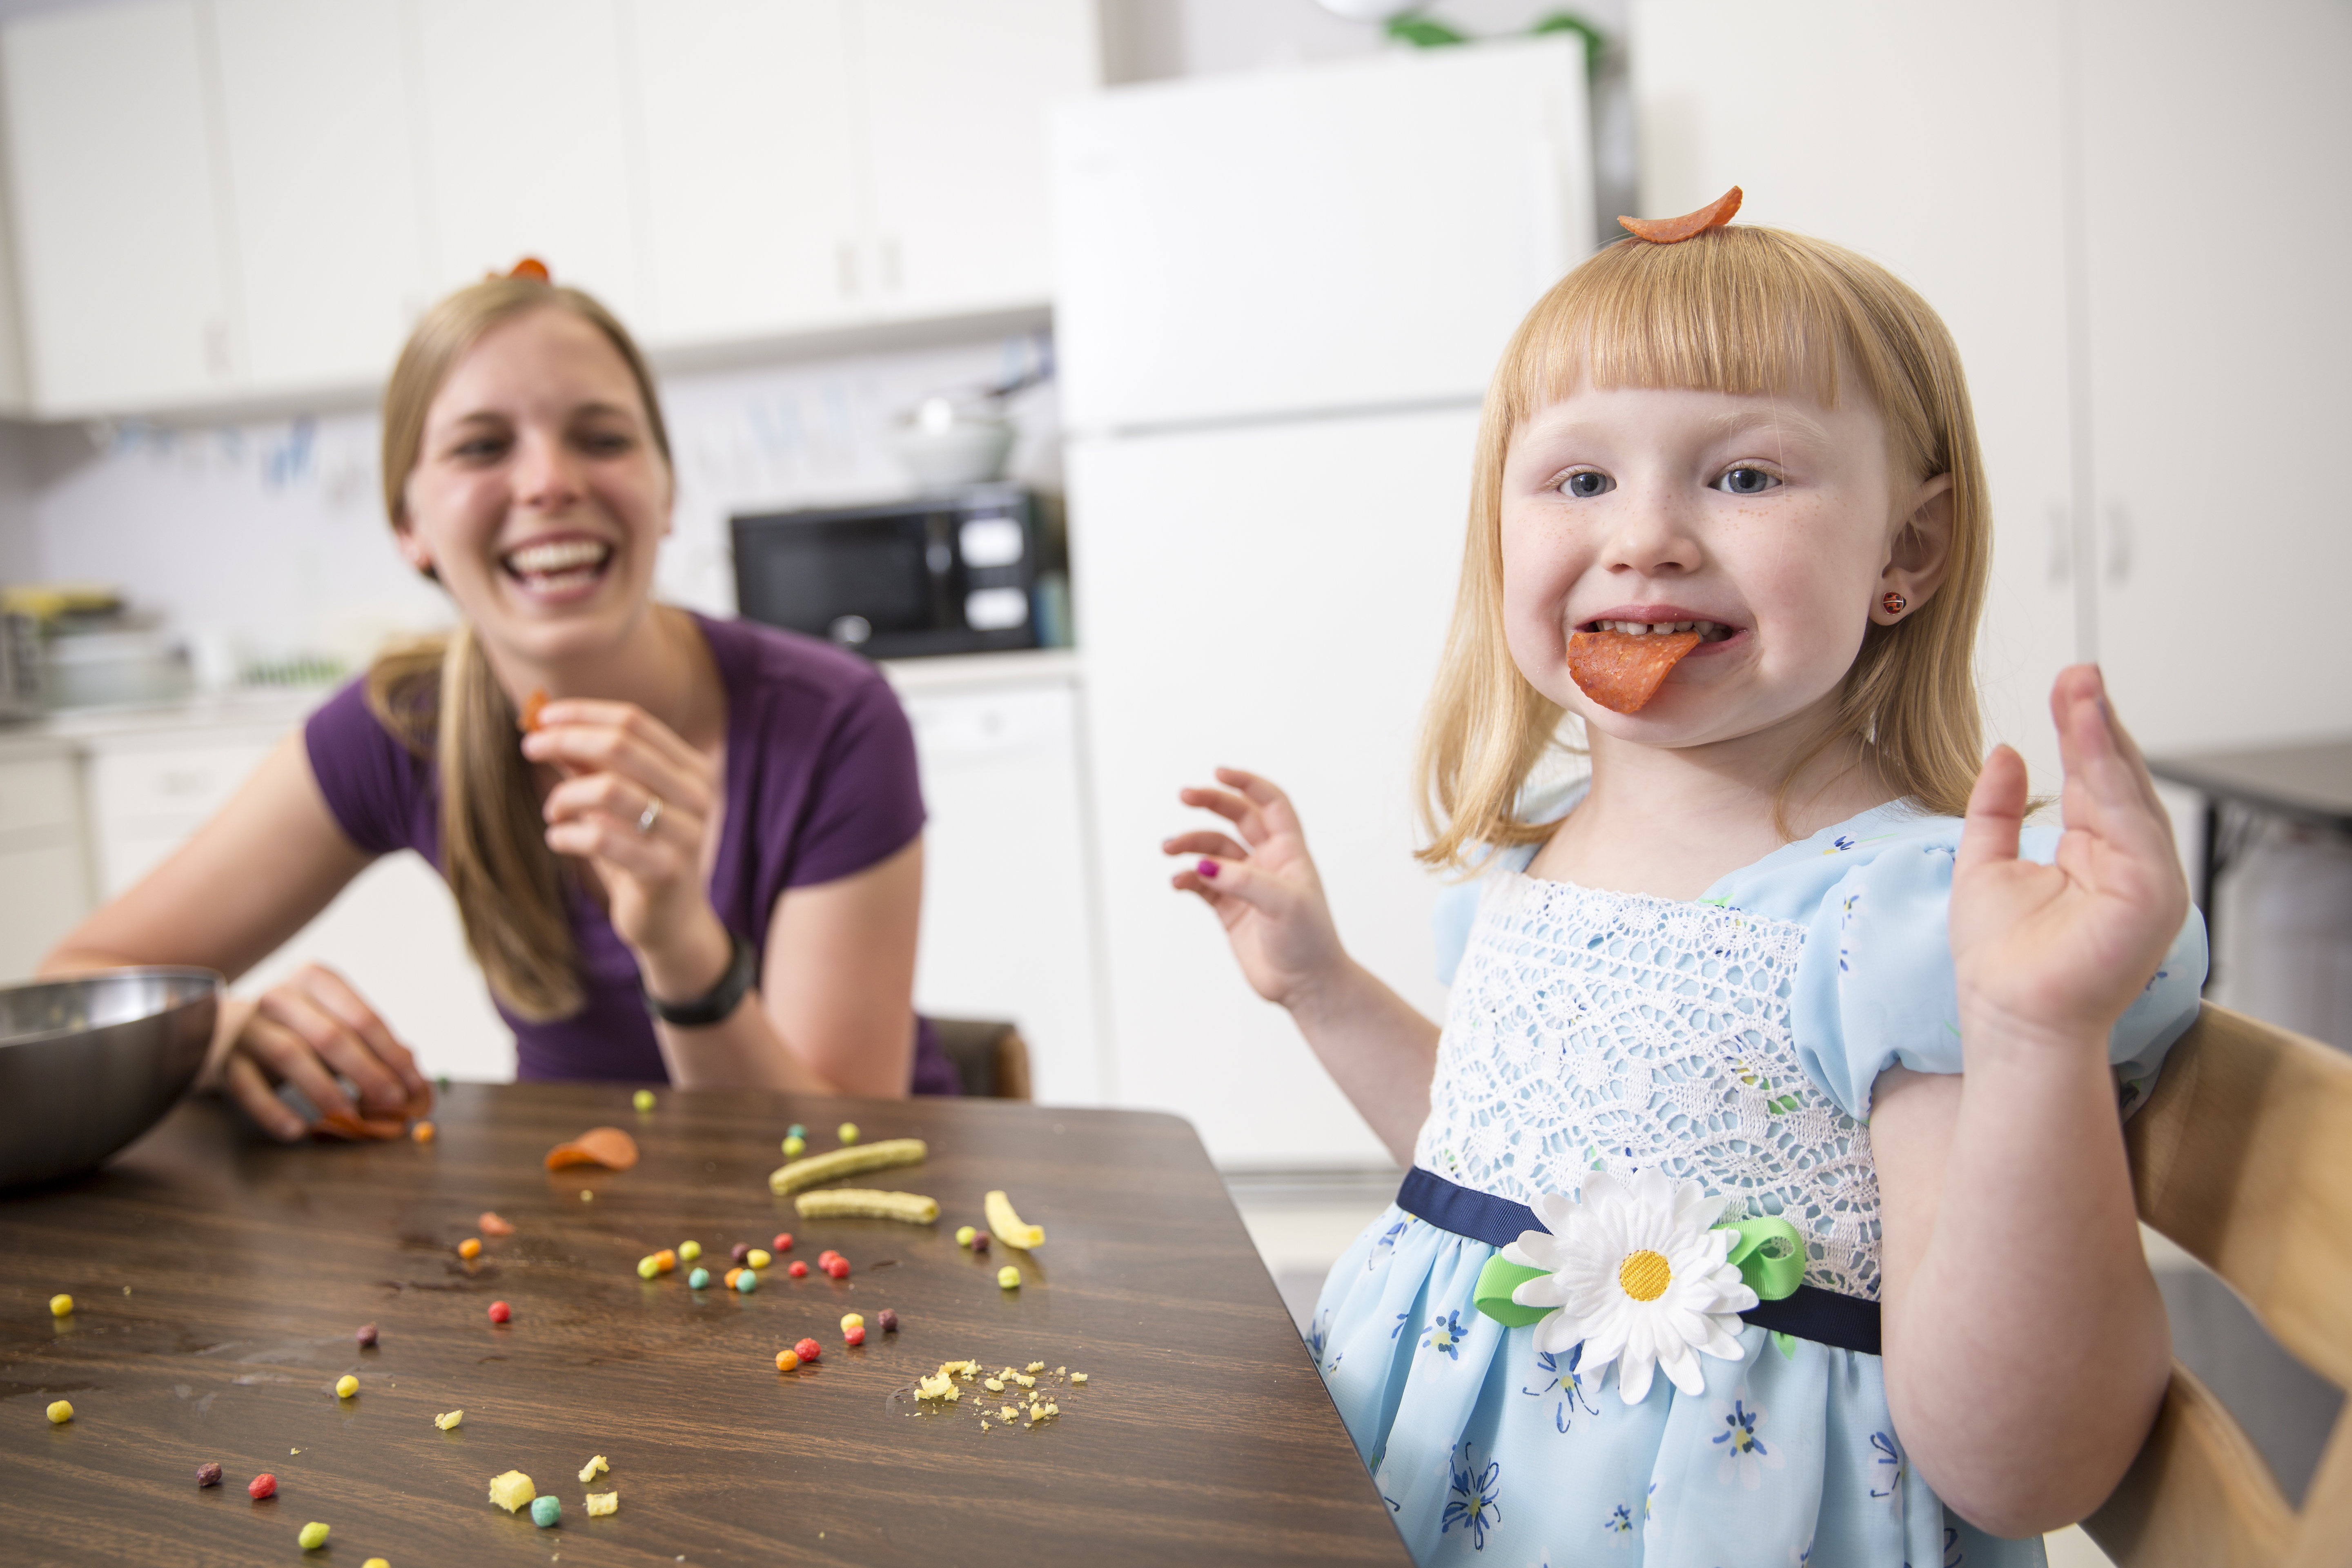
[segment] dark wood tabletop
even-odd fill
[[[294,1538],[308,1521],[332,1527],[324,1563],[583,1564],[1407,1562],[1402,1543],[1222,1185],[1189,1125],[1171,1116],[978,1101],[869,1102],[747,1092],[667,1091],[641,1116],[625,1088],[593,1085],[457,1086],[442,1094],[435,1142],[283,1148],[260,1141],[210,1101],[192,1100],[97,1176],[0,1202],[0,1515],[10,1563],[246,1563],[305,1559]],[[928,1162],[844,1182],[927,1193],[942,1205],[938,1225],[803,1220],[765,1185],[785,1127],[803,1121],[820,1152],[847,1119],[868,1139],[924,1137]],[[1043,1362],[1059,1417],[982,1429],[980,1384],[946,1407],[918,1407],[915,1380],[962,1357],[996,1369]],[[952,1239],[998,1186],[1048,1236],[1041,1247],[972,1255]],[[645,1156],[633,1171],[543,1169],[550,1146],[600,1123],[628,1129]],[[513,1468],[562,1501],[562,1524],[547,1531],[488,1501],[489,1479]],[[796,1238],[748,1296],[718,1286],[734,1242],[766,1246],[779,1230]],[[713,1285],[637,1278],[640,1256],[698,1239]],[[467,1264],[455,1251],[488,1209],[518,1227]],[[780,1375],[774,1353],[807,1335],[824,1347],[816,1364]],[[588,1489],[618,1491],[618,1513],[591,1520],[581,1500]],[[814,1270],[827,1246],[852,1262],[844,1282]],[[839,1318],[863,1312],[867,1343],[845,1347]],[[599,1453],[612,1468],[589,1488],[576,1472]],[[255,1502],[246,1483],[269,1471],[278,1495]],[[225,1485],[198,1489],[203,1462],[222,1464]],[[44,1407],[68,1398],[76,1418],[52,1426]],[[379,1324],[378,1347],[357,1349],[354,1329]],[[1005,1262],[1023,1270],[1017,1292],[995,1283]],[[463,1425],[445,1434],[432,1417],[462,1407]],[[900,1314],[895,1335],[873,1327],[882,1307]],[[78,1310],[55,1320],[47,1301],[61,1291]],[[338,1401],[332,1384],[350,1372],[361,1391]]]

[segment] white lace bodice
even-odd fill
[[[1654,1163],[1731,1199],[1725,1219],[1777,1213],[1808,1237],[1806,1283],[1874,1301],[1879,1296],[1879,1197],[1866,1128],[1837,1108],[1802,1074],[1792,1045],[1789,1001],[1806,928],[1715,906],[1603,892],[1498,870],[1490,874],[1452,995],[1433,1085],[1431,1114],[1416,1142],[1415,1163],[1464,1186],[1526,1204],[1543,1192],[1571,1193],[1596,1164],[1622,1177]]]

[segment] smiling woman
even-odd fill
[[[319,710],[182,851],[69,936],[44,968],[58,973],[131,963],[198,963],[236,976],[294,934],[376,856],[414,848],[445,874],[499,1007],[517,1032],[520,1077],[655,1080],[885,1095],[954,1091],[953,1071],[910,1006],[924,818],[908,721],[872,667],[810,639],[657,605],[651,591],[674,489],[667,433],[650,375],[624,327],[588,295],[520,272],[457,291],[426,313],[387,386],[383,423],[384,502],[399,550],[450,595],[460,618],[453,633],[393,650]],[[393,1111],[428,1098],[409,1053],[347,983],[317,966],[226,1012],[209,1073],[275,1133],[303,1131],[274,1087],[289,1080],[326,1114],[372,1108]]]

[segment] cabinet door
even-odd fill
[[[671,343],[761,336],[839,321],[849,312],[858,278],[857,152],[843,0],[628,0],[645,142],[650,281],[649,336]]]
[[[1966,370],[1990,485],[1994,531],[1991,593],[1977,650],[1989,728],[2024,752],[2037,787],[2055,787],[2057,752],[2045,703],[2054,673],[2075,658],[2074,595],[2067,521],[2071,489],[2061,120],[2063,44],[2054,10],[2023,0],[1991,0],[1961,15],[1948,7],[1781,0],[1654,0],[1638,8],[1632,56],[1643,153],[1643,213],[1665,216],[1695,209],[1738,183],[1747,195],[1738,221],[1790,227],[1862,251],[1917,289],[1950,328]],[[1835,81],[1833,93],[1797,85]]]
[[[1045,304],[1053,296],[1046,116],[1050,105],[1099,86],[1100,60],[1093,0],[858,0],[852,5],[873,218],[872,297],[885,314],[919,315]]]
[[[197,399],[218,390],[231,374],[233,341],[216,205],[212,127],[198,7],[193,0],[154,0],[42,14],[9,24],[0,61],[34,401],[44,416],[108,413]]]
[[[2338,196],[2352,179],[2352,10],[2332,0],[2247,0],[2221,16],[2184,4],[2092,0],[2082,8],[2085,198],[2099,571],[2099,651],[2120,707],[2149,750],[2190,750],[2352,731],[2352,683],[2341,677],[2341,636],[2324,607],[2352,575],[2352,501],[2335,477],[2352,420],[2352,295],[2343,281],[2352,222]]]
[[[432,288],[442,291],[506,269],[527,254],[545,260],[557,281],[586,289],[634,327],[643,312],[636,173],[617,0],[415,0],[425,129],[426,204],[433,227]]]
[[[373,384],[386,376],[412,319],[425,304],[412,118],[397,0],[214,0],[213,11],[245,344],[240,380],[248,390],[272,390]]]

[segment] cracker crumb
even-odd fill
[[[1028,1373],[1038,1373],[1044,1369],[1045,1364],[1041,1360],[1028,1363],[1024,1370]]]
[[[617,1509],[617,1490],[600,1493],[587,1493],[584,1497],[586,1513],[591,1517],[599,1517],[614,1514]]]

